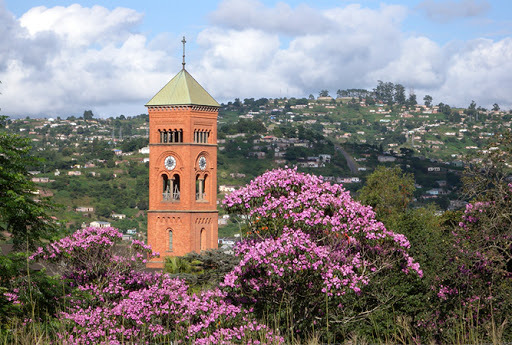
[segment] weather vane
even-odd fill
[[[183,64],[183,69],[185,69],[185,47],[186,41],[185,36],[183,36],[183,40],[181,41],[183,44],[183,59],[182,66]]]

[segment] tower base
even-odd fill
[[[214,249],[218,249],[218,211],[185,212],[167,211],[150,211],[148,213],[148,243],[154,252],[158,252],[161,257],[152,259],[147,263],[146,267],[151,268],[163,268],[165,263],[165,257],[182,256],[192,252],[199,253],[204,250]]]

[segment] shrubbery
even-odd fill
[[[224,203],[227,211],[241,216],[246,222],[242,241],[235,249],[235,257],[213,251],[168,261],[166,270],[174,275],[144,271],[144,264],[154,253],[142,242],[123,243],[119,232],[112,228],[87,228],[38,249],[29,260],[21,254],[3,262],[1,307],[3,315],[32,323],[42,322],[53,325],[53,341],[69,344],[110,343],[274,344],[293,341],[303,343],[313,339],[324,342],[361,338],[376,342],[388,341],[408,343],[499,342],[512,336],[509,317],[512,313],[512,237],[511,233],[512,185],[507,186],[491,198],[469,204],[462,215],[449,213],[437,218],[432,208],[410,210],[407,206],[408,195],[401,195],[395,208],[382,208],[374,197],[379,216],[369,207],[355,201],[342,186],[328,183],[319,177],[300,173],[293,169],[277,169],[266,173],[227,197]],[[27,269],[36,260],[48,268],[37,273]],[[412,180],[395,169],[381,174],[396,173],[399,181]],[[382,184],[393,180],[380,177]],[[57,272],[58,276],[52,277],[45,272]]]

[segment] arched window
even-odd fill
[[[174,174],[171,181],[172,193],[172,200],[175,201],[179,201],[180,199],[180,177],[178,174]]]
[[[160,139],[160,143],[179,143],[183,142],[183,129],[175,129],[171,130],[171,129],[167,130],[163,129],[158,129]]]
[[[205,196],[205,188],[204,190],[205,184],[204,185],[205,180],[203,176],[202,178],[199,174],[196,177],[196,199],[197,201],[201,201],[204,200]]]
[[[201,130],[195,130],[194,133],[194,143],[208,143],[209,137],[209,131]]]
[[[168,229],[168,249],[169,251],[173,251],[173,233],[172,229]]]
[[[200,249],[201,251],[206,250],[208,249],[207,240],[207,232],[205,228],[202,228],[200,232]]]
[[[173,175],[170,180],[166,174],[162,175],[163,195],[163,200],[166,201],[179,201],[180,199],[180,178],[178,174]]]
[[[162,183],[163,191],[162,189],[163,195],[163,200],[170,200],[171,196],[171,182],[168,178],[168,176],[164,174],[163,176],[162,174]]]
[[[206,173],[203,178],[203,189],[202,187],[203,193],[203,200],[207,200],[208,195],[207,191],[208,193],[208,176]]]

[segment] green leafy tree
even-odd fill
[[[474,116],[473,117],[477,115],[476,104],[474,100],[472,100],[471,103],[466,111],[467,115],[472,116]]]
[[[378,217],[382,217],[403,212],[407,209],[413,197],[414,189],[414,179],[412,174],[402,172],[400,168],[395,166],[391,168],[383,166],[378,166],[373,173],[369,175],[365,185],[360,191],[359,196],[359,200],[364,204],[372,206],[376,212]]]
[[[409,95],[407,102],[407,106],[412,107],[416,105],[417,103],[417,99],[415,94],[411,92]]]
[[[496,103],[494,103],[493,106],[492,110],[495,111],[499,111],[500,109],[499,105]]]
[[[429,95],[425,95],[423,99],[424,101],[425,106],[430,107],[432,104],[433,99],[432,96]]]
[[[385,82],[385,83],[380,80],[379,79],[377,87],[373,90],[377,100],[381,101],[389,105],[393,105],[393,98],[395,89],[395,85],[393,83],[389,82]]]
[[[16,249],[35,248],[41,239],[50,237],[57,228],[53,220],[47,212],[55,207],[47,199],[36,200],[36,193],[37,189],[27,169],[31,166],[37,166],[39,161],[30,155],[29,140],[3,130],[6,117],[0,117],[0,228],[11,236]]]
[[[319,97],[329,97],[329,91],[324,89],[319,92]]]
[[[84,120],[92,120],[92,119],[94,116],[93,112],[90,110],[85,110],[83,116]]]
[[[406,103],[405,90],[404,86],[400,84],[396,84],[394,90],[394,100],[396,104],[403,105]]]

